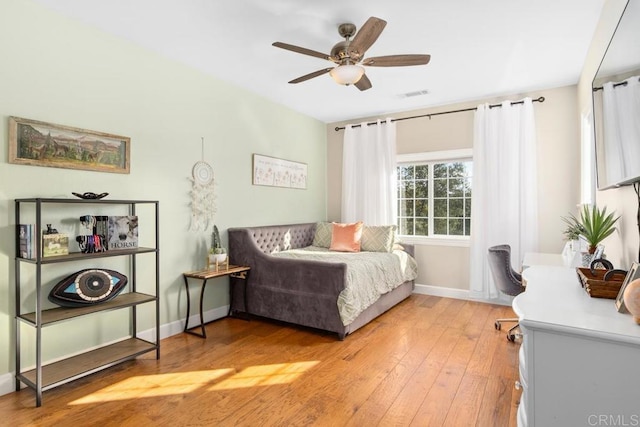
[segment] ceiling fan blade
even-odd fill
[[[360,29],[350,43],[350,50],[357,52],[361,58],[364,54],[378,38],[385,27],[387,22],[379,18],[374,17],[370,17]]]
[[[279,42],[275,42],[271,45],[277,47],[287,50],[323,59],[335,62],[335,60],[329,55],[319,52],[305,48],[285,43]]]
[[[371,88],[373,86],[372,85],[366,74],[363,74],[359,81],[354,84],[360,91],[364,91]]]
[[[395,55],[366,58],[361,64],[367,66],[377,66],[384,67],[403,66],[424,65],[430,62],[430,55],[412,54],[405,55]]]
[[[288,82],[288,83],[293,84],[299,83],[319,76],[327,73],[333,69],[333,67],[329,67],[324,69],[313,72],[302,76]]]

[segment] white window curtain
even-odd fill
[[[490,271],[487,258],[488,247],[505,243],[511,246],[512,266],[517,270],[525,252],[536,251],[538,243],[537,208],[537,176],[535,122],[532,101],[527,97],[522,103],[513,105],[508,101],[503,102],[500,107],[490,108],[488,104],[478,106],[474,119],[474,175],[472,201],[470,261],[470,294],[472,298],[487,300],[507,299],[498,292]]]
[[[385,121],[378,120],[377,125],[369,126],[363,122],[358,128],[351,125],[345,127],[343,150],[342,189],[342,209],[341,214],[343,222],[351,222],[362,221],[368,225],[387,225],[396,224],[397,187],[396,180],[396,124],[389,119]]]
[[[604,147],[606,167],[607,182],[614,183],[633,178],[639,173],[637,163],[640,156],[640,119],[640,84],[638,76],[634,76],[615,86],[613,82],[603,84],[603,113]]]

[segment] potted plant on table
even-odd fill
[[[564,221],[569,224],[573,223],[576,228],[580,228],[579,235],[585,239],[589,246],[588,253],[583,254],[583,264],[589,265],[592,257],[596,250],[603,240],[612,234],[616,229],[615,225],[620,216],[615,217],[613,213],[607,213],[606,207],[600,209],[596,206],[584,205],[580,213],[580,220],[572,215]],[[565,235],[568,233],[565,230]]]
[[[600,209],[596,206],[584,205],[581,214],[581,223],[584,229],[581,234],[586,240],[589,245],[589,253],[592,254],[596,251],[597,246],[607,237],[611,235],[616,229],[615,225],[620,216],[614,217],[613,213],[607,214],[606,207]]]
[[[221,263],[225,262],[227,257],[226,248],[222,247],[218,227],[214,225],[212,236],[212,240],[211,247],[209,251],[209,262],[213,264],[217,263]]]
[[[579,240],[584,228],[578,219],[575,216],[571,215],[567,217],[562,217],[562,220],[567,224],[567,228],[563,231],[564,238],[569,244],[570,250],[575,252],[580,250],[580,242]]]

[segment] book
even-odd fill
[[[137,248],[138,246],[138,216],[108,216],[108,250],[117,250]]]
[[[18,239],[17,256],[21,258],[29,259],[29,231],[28,231],[30,224],[18,224]]]
[[[42,239],[42,256],[47,257],[65,255],[69,254],[69,238],[67,234],[57,233],[59,234],[43,234]]]

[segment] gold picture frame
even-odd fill
[[[624,304],[623,296],[626,286],[640,276],[640,264],[634,262],[628,272],[616,298],[615,302],[618,312],[623,313],[629,313]]]
[[[27,165],[105,172],[130,174],[130,138],[128,137],[16,117],[9,117],[9,163]]]

